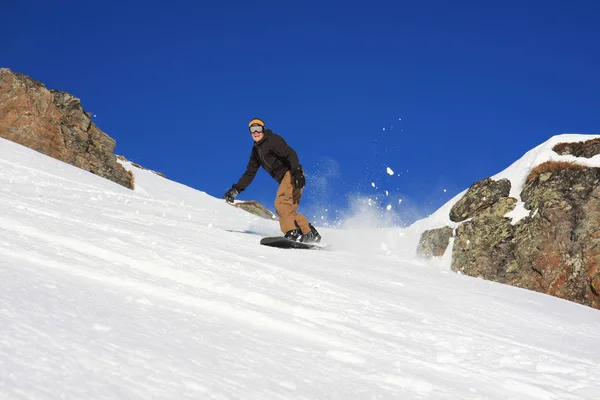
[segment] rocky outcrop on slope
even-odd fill
[[[417,254],[422,257],[426,258],[437,257],[441,257],[444,253],[453,235],[453,229],[450,227],[443,227],[441,228],[429,230],[423,233],[419,242],[417,249]]]
[[[514,227],[511,223],[511,219],[504,217],[505,214],[513,209],[516,203],[516,199],[508,197],[501,197],[498,202],[485,209],[481,210],[476,216],[458,226],[454,243],[452,255],[452,269],[470,275],[498,281],[504,281],[506,273],[510,273],[513,259],[514,244],[511,240],[514,235]]]
[[[591,158],[600,153],[600,138],[581,142],[561,143],[556,145],[553,149],[553,151],[560,155],[572,155],[578,157]]]
[[[278,218],[270,211],[256,200],[251,200],[247,201],[238,201],[233,204],[234,207],[242,209],[248,212],[257,216],[271,220],[277,220]]]
[[[532,216],[524,219],[516,226],[514,264],[519,273],[518,279],[506,282],[591,306],[600,309],[600,168],[569,168],[557,171],[543,173],[527,184],[521,195],[527,209],[533,211]]]
[[[13,72],[5,68],[0,68],[0,136],[72,165],[76,166],[129,188],[134,188],[133,176],[118,163],[114,154],[115,141],[99,129],[91,119],[89,114],[82,107],[79,99],[68,93],[56,90],[49,90],[41,83],[25,75]]]
[[[466,193],[452,208],[449,215],[451,221],[456,222],[460,222],[477,215],[479,211],[484,210],[495,204],[500,198],[508,196],[511,187],[510,180],[504,179],[495,182],[491,178],[487,178],[472,185]]]
[[[505,215],[516,207],[517,199],[508,196],[510,189],[510,181],[494,181],[488,178],[473,185],[453,208],[449,217],[460,224],[456,227],[452,256],[452,270],[465,274],[544,293],[600,309],[600,168],[592,168],[568,162],[549,162],[536,167],[530,174],[520,196],[529,215],[514,224]],[[554,151],[585,157],[592,157],[600,152],[599,140],[585,142],[564,144],[555,147]],[[423,232],[421,240],[427,243],[432,231]]]

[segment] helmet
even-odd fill
[[[249,123],[249,127],[253,125],[259,125],[263,127],[264,129],[265,125],[264,121],[258,118],[253,118]]]

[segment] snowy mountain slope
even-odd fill
[[[600,389],[599,311],[541,294],[458,275],[414,258],[415,232],[397,229],[356,232],[323,229],[323,236],[336,250],[328,252],[281,250],[258,246],[259,236],[279,233],[276,222],[259,219],[208,195],[135,168],[137,191],[131,191],[98,177],[2,139],[0,144],[0,399],[240,399],[421,399],[594,399]]]

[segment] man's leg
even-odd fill
[[[275,204],[276,211],[279,217],[280,227],[283,233],[285,233],[296,228],[296,223],[304,235],[311,231],[308,220],[303,215],[296,212],[299,204],[302,193],[301,189],[294,188],[291,182],[291,175],[287,171],[278,189]]]

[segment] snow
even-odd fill
[[[394,171],[389,167],[387,167],[386,170],[387,174],[392,176],[394,175]]]
[[[123,163],[134,172],[137,186],[133,191],[0,138],[0,399],[355,399],[596,399],[600,388],[599,311],[545,295],[449,272],[445,259],[426,262],[414,257],[420,227],[377,229],[319,229],[332,251],[279,250],[258,245],[260,236],[278,234],[278,223],[253,216],[209,195]],[[433,216],[423,226],[443,219]]]

